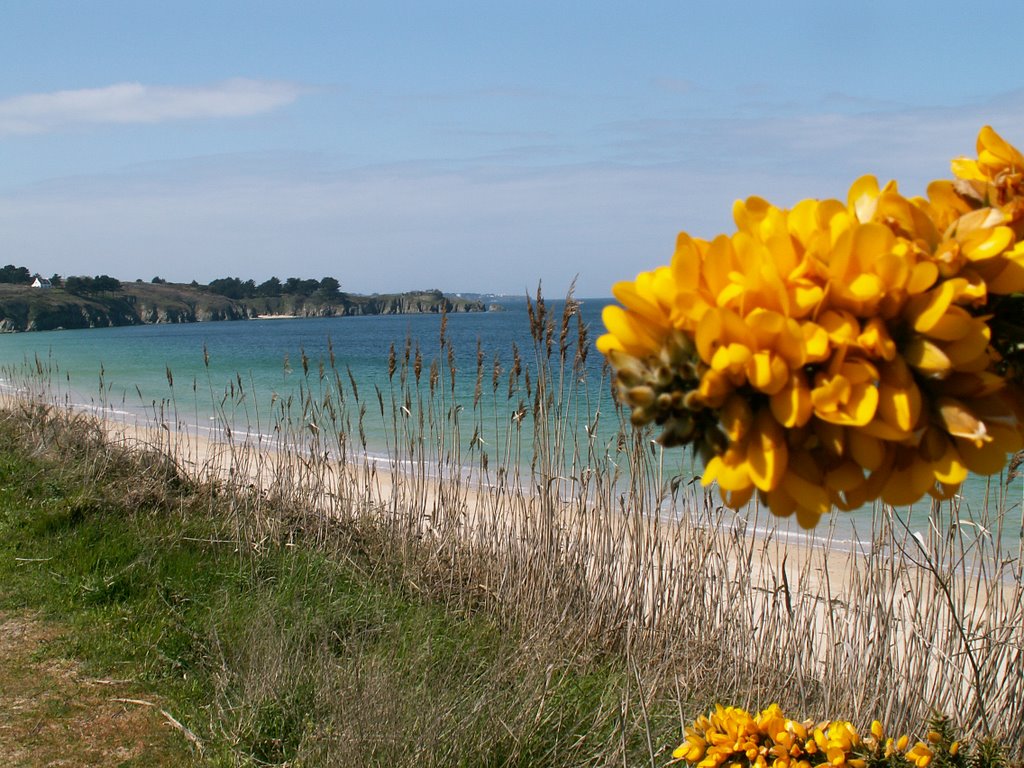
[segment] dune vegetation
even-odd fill
[[[918,510],[928,523],[918,536],[892,508],[877,502],[871,539],[861,548],[841,548],[823,530],[796,540],[765,532],[766,511],[738,517],[700,486],[665,471],[665,452],[620,409],[596,415],[585,378],[578,375],[592,344],[571,300],[554,316],[539,295],[530,308],[534,348],[459,371],[443,328],[434,353],[395,347],[387,364],[390,386],[367,392],[331,359],[302,365],[302,396],[259,413],[259,425],[236,422],[248,395],[241,383],[210,395],[221,412],[220,438],[207,442],[178,417],[195,391],[171,397],[151,424],[125,426],[54,406],[59,379],[44,363],[3,375],[20,390],[7,395],[2,417],[0,611],[35,611],[63,628],[53,648],[85,665],[96,678],[128,679],[176,722],[177,745],[201,765],[575,766],[668,764],[694,722],[720,704],[755,712],[776,704],[796,722],[842,720],[867,735],[874,720],[908,747],[876,758],[898,766],[916,763],[937,715],[958,741],[955,755],[939,750],[934,761],[1019,762],[1024,754],[1024,611],[1019,499],[1006,497],[1008,476],[993,478],[985,508],[969,510],[952,500]],[[364,427],[370,419],[388,426],[388,459],[381,465],[366,454]],[[618,424],[611,448],[597,439],[596,418]],[[476,379],[472,401],[455,402],[457,377]],[[754,766],[756,755],[729,759]]]

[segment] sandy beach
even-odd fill
[[[893,533],[864,551],[840,548],[823,533],[785,537],[769,526],[766,512],[743,528],[695,482],[673,497],[669,516],[629,507],[608,488],[572,495],[573,484],[528,473],[516,484],[474,469],[400,457],[371,457],[352,450],[340,457],[310,433],[299,442],[235,432],[108,419],[102,422],[112,442],[129,448],[157,449],[173,457],[182,472],[200,482],[212,480],[260,490],[267,498],[287,498],[302,505],[308,520],[367,518],[398,529],[441,554],[443,563],[456,556],[499,610],[530,617],[547,599],[532,580],[534,570],[556,566],[551,578],[572,574],[574,593],[584,601],[573,609],[594,613],[595,632],[612,620],[629,622],[636,642],[656,642],[669,633],[678,643],[701,642],[705,626],[729,627],[729,633],[761,640],[736,645],[732,653],[753,658],[805,659],[797,678],[818,685],[836,665],[860,664],[881,654],[889,668],[913,664],[919,700],[963,708],[973,701],[971,665],[982,659],[992,674],[1014,674],[1021,662],[1014,649],[1024,648],[1020,581],[1007,580],[1002,571],[983,573],[956,562],[956,549],[944,550],[941,535],[919,543]],[[858,691],[835,692],[868,705],[878,696],[878,678],[869,678]],[[986,706],[1018,706],[999,697],[1013,695],[1010,687]],[[981,638],[1003,637],[1002,646],[980,645]]]

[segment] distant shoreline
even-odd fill
[[[361,295],[337,292],[331,295],[315,292],[309,295],[287,294],[233,298],[213,291],[208,287],[166,283],[117,283],[115,288],[74,292],[61,287],[37,288],[26,285],[0,284],[0,332],[13,332],[235,320],[480,312],[487,312],[489,307],[480,300],[445,294],[435,289],[394,294]]]

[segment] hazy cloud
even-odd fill
[[[575,167],[503,173],[497,170],[453,172],[398,166],[383,166],[336,173],[286,177],[256,173],[254,168],[240,173],[195,174],[179,179],[69,179],[63,184],[0,196],[0,249],[15,262],[47,274],[114,274],[124,279],[162,277],[205,282],[228,274],[263,279],[271,275],[338,276],[351,291],[364,292],[440,287],[451,290],[522,291],[540,279],[558,293],[578,274],[580,295],[606,295],[613,281],[670,258],[677,231],[684,226],[700,233],[712,233],[727,225],[732,198],[749,178],[702,177],[670,169]],[[710,221],[697,208],[707,202],[715,215]]]
[[[0,136],[48,132],[83,124],[116,123],[157,123],[172,120],[241,117],[267,112],[294,102],[306,89],[294,83],[235,78],[211,85],[189,87],[144,85],[136,82],[116,83],[106,87],[20,95],[0,101]]]
[[[809,180],[805,197],[825,194],[843,197],[848,184],[864,173],[873,173],[885,179],[896,178],[906,193],[921,194],[929,180],[947,175],[951,158],[973,154],[978,129],[988,123],[1017,146],[1024,142],[1019,126],[1024,123],[1024,91],[1003,92],[990,101],[927,107],[886,107],[847,100],[845,111],[834,108],[838,95],[830,94],[825,105],[786,108],[770,102],[755,107],[741,102],[728,119],[718,115],[621,121],[601,126],[604,154],[609,160],[631,164],[680,164],[691,171],[709,174],[757,171],[772,179],[799,177]],[[753,190],[758,194],[772,194],[770,190]],[[784,205],[794,200],[777,200]]]
[[[337,276],[353,291],[405,290],[436,286],[454,290],[520,291],[540,278],[557,293],[578,274],[580,295],[606,295],[612,283],[669,260],[679,229],[704,238],[732,229],[732,201],[755,193],[786,207],[805,197],[845,197],[847,187],[863,172],[898,180],[905,194],[922,194],[928,180],[947,176],[950,158],[973,153],[977,128],[988,122],[1015,144],[1024,144],[1024,137],[1013,129],[1024,123],[1024,92],[1011,92],[983,104],[883,111],[770,113],[742,118],[640,120],[599,126],[581,162],[560,161],[554,144],[550,156],[528,158],[518,145],[507,147],[515,162],[500,153],[453,162],[412,160],[351,168],[340,158],[313,154],[245,153],[177,159],[102,176],[66,178],[0,193],[0,251],[42,273],[89,274],[104,272],[128,279],[158,274],[171,279],[205,281],[230,274],[262,280],[271,275]]]

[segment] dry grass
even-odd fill
[[[48,644],[64,629],[32,615],[0,612],[0,751],[7,765],[29,768],[36,766],[59,766],[76,767],[122,765],[175,766],[188,763],[188,751],[168,723],[157,702],[131,698],[138,695],[130,681],[89,678],[73,663],[47,651]]]

